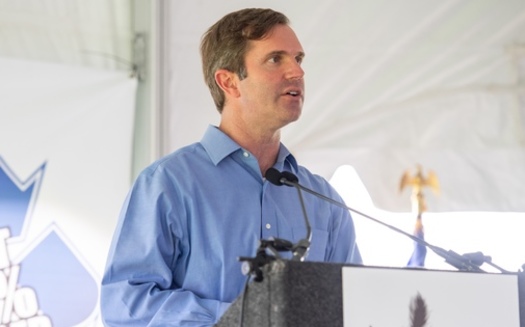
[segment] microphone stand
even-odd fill
[[[254,258],[248,257],[239,257],[238,260],[243,262],[242,267],[243,273],[247,275],[251,274],[254,275],[254,281],[259,282],[263,280],[263,274],[261,268],[267,264],[278,259],[282,259],[279,252],[290,251],[292,252],[292,261],[303,261],[307,255],[311,244],[312,232],[301,190],[297,183],[293,185],[297,190],[306,227],[306,237],[300,240],[295,244],[286,240],[275,238],[268,240],[260,240],[258,249]],[[294,181],[298,181],[297,177],[291,173],[287,174],[286,172],[282,174],[274,169],[267,178],[271,183],[280,186],[285,184],[280,184],[279,177],[283,175]],[[267,254],[267,249],[273,254],[271,255]]]
[[[242,272],[246,275],[253,275],[256,282],[261,282],[263,279],[263,275],[262,268],[269,263],[282,258],[279,253],[280,252],[291,251],[294,247],[293,243],[284,239],[274,238],[268,240],[259,240],[259,246],[256,252],[256,257],[239,257],[238,260],[242,262]],[[269,250],[272,254],[268,254],[267,250]]]
[[[293,255],[292,260],[299,261],[304,261],[305,258],[310,248],[312,235],[310,223],[307,214],[302,194],[301,189],[302,188],[296,187],[300,201],[304,219],[307,231],[306,238],[299,240],[297,244],[293,246],[292,252],[293,250]]]
[[[461,271],[478,272],[486,272],[479,267],[479,266],[485,262],[491,265],[504,273],[508,273],[510,272],[492,263],[489,257],[483,256],[482,252],[480,257],[479,255],[473,258],[468,255],[463,256],[451,250],[447,250],[431,244],[394,226],[385,223],[364,213],[349,207],[341,203],[319,193],[305,187],[294,180],[299,180],[290,172],[282,172],[281,174],[280,183],[287,186],[299,188],[304,191],[330,203],[363,216],[408,237],[419,244],[423,245],[431,250],[444,259],[447,263]]]

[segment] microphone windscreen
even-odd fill
[[[272,167],[267,170],[265,174],[265,178],[271,183],[278,186],[282,186],[283,184],[281,181],[282,175],[283,174],[276,169]]]
[[[294,174],[288,171],[283,171],[281,174],[286,180],[293,183],[297,183],[299,182],[298,177]]]

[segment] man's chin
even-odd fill
[[[283,127],[287,125],[295,122],[298,121],[301,115],[301,111],[299,109],[299,112],[290,115],[285,121],[283,125]]]

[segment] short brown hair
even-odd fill
[[[225,97],[221,88],[216,84],[214,75],[217,70],[224,69],[236,73],[242,79],[246,77],[246,72],[244,58],[249,40],[258,40],[263,38],[272,28],[278,24],[289,25],[289,19],[283,14],[270,9],[251,8],[229,13],[209,28],[202,38],[200,47],[203,71],[205,81],[209,88],[217,109],[221,114],[225,101]]]

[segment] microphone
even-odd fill
[[[272,183],[279,186],[284,185],[300,189],[317,197],[332,204],[347,210],[349,210],[395,231],[408,237],[419,244],[424,246],[430,249],[445,260],[445,262],[462,271],[481,272],[485,272],[478,267],[484,262],[490,263],[502,272],[509,272],[491,263],[490,257],[486,257],[478,254],[474,256],[470,254],[465,256],[463,256],[451,250],[447,250],[431,244],[420,238],[406,232],[394,226],[390,225],[357,210],[343,204],[315,191],[305,187],[298,183],[298,177],[292,173],[287,171],[280,172],[274,168],[271,168],[266,171],[265,177]]]
[[[506,273],[510,273],[510,272],[506,270],[492,262],[492,258],[493,257],[484,255],[482,252],[478,251],[479,252],[470,253],[466,253],[461,256],[471,261],[474,265],[480,266],[485,263],[495,268],[501,272]]]
[[[311,226],[308,218],[307,213],[302,194],[301,189],[298,185],[298,177],[290,172],[280,172],[274,168],[271,168],[266,171],[265,176],[268,181],[273,184],[279,186],[285,185],[296,188],[298,193],[305,222],[307,232],[305,238],[300,240],[297,244],[292,247],[292,261],[304,261],[305,257],[306,257],[310,247],[312,234],[311,230]]]
[[[272,167],[267,170],[265,174],[265,178],[273,184],[279,186],[286,185],[292,187],[292,183],[298,183],[298,177],[294,174],[290,172],[286,171],[280,172],[276,169]]]
[[[462,256],[469,260],[473,263],[479,266],[486,262],[491,262],[492,258],[490,256],[486,256],[481,252],[477,251],[479,252],[470,253],[466,253]]]

